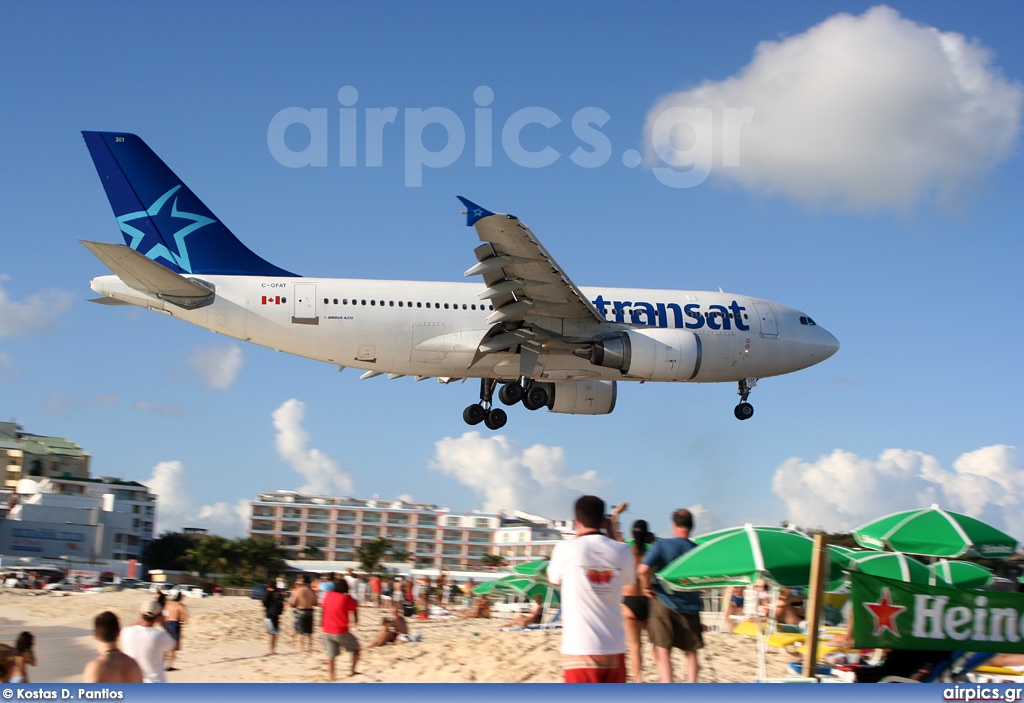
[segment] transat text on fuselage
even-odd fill
[[[700,329],[706,327],[712,330],[732,330],[735,323],[735,330],[747,331],[751,328],[745,321],[745,307],[734,300],[727,306],[719,304],[710,304],[704,312],[699,303],[690,303],[683,305],[675,303],[653,303],[641,301],[619,301],[605,300],[604,295],[598,295],[592,302],[600,314],[607,320],[618,322],[627,322],[665,328],[669,327],[691,329]],[[669,325],[670,313],[673,324]]]

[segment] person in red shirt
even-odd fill
[[[375,608],[380,607],[380,601],[382,586],[380,575],[374,574],[370,579],[369,583],[372,595],[372,601]]]
[[[326,650],[328,678],[333,681],[335,677],[335,659],[343,649],[352,654],[351,676],[358,674],[356,668],[360,654],[360,643],[349,630],[349,616],[351,612],[353,623],[358,624],[358,605],[348,592],[348,584],[342,577],[334,580],[334,591],[326,591],[322,604],[322,628],[324,645]]]

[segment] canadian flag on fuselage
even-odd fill
[[[262,296],[262,305],[273,304],[281,304],[281,296]]]

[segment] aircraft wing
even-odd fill
[[[494,311],[487,319],[489,324],[508,323],[527,323],[551,331],[562,329],[561,321],[605,323],[604,319],[589,300],[568,277],[530,230],[514,216],[495,214],[459,196],[460,201],[467,207],[467,226],[474,226],[483,244],[475,249],[478,263],[465,272],[466,276],[482,275],[487,288],[478,296],[493,303]]]

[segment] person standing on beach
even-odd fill
[[[597,496],[585,495],[577,500],[575,506],[576,539],[559,544],[554,548],[547,571],[548,580],[554,585],[560,586],[563,618],[561,655],[565,683],[626,683],[625,653],[625,636],[620,608],[623,585],[636,580],[636,567],[628,545],[612,540],[600,531],[605,519],[605,502]]]
[[[176,643],[172,637],[165,631],[156,627],[162,619],[162,606],[155,600],[144,601],[140,609],[140,616],[136,624],[122,630],[121,637],[124,653],[136,661],[142,671],[144,683],[164,683],[166,679],[165,672],[166,667],[165,655],[173,649]]]
[[[306,583],[305,576],[300,575],[297,579],[287,604],[294,609],[294,629],[299,641],[300,651],[312,652],[312,637],[314,618],[314,609],[318,603],[317,595]]]
[[[351,613],[353,623],[358,624],[358,604],[348,593],[348,586],[344,579],[337,579],[334,590],[325,593],[322,605],[323,611],[322,631],[327,660],[328,680],[333,681],[335,677],[335,659],[343,648],[352,654],[351,676],[359,673],[356,669],[360,655],[360,646],[358,641],[349,630],[349,617]]]
[[[280,618],[284,608],[285,603],[283,593],[276,588],[276,584],[268,584],[266,593],[263,598],[262,602],[265,612],[265,624],[268,635],[268,641],[269,649],[267,656],[276,654],[275,648],[277,636],[280,630]]]
[[[642,682],[643,661],[642,656],[642,633],[646,628],[649,615],[650,599],[643,595],[639,580],[624,583],[621,611],[623,616],[632,680],[636,683]],[[635,564],[638,569],[645,555],[649,545],[655,541],[654,535],[649,531],[646,520],[641,519],[634,521],[631,531],[632,537],[631,549]],[[628,503],[623,502],[613,509],[610,517],[615,538],[620,542],[624,541],[618,526],[619,517],[628,507]]]
[[[182,627],[188,617],[188,611],[182,600],[182,591],[176,591],[164,605],[163,614],[163,627],[175,640],[175,648],[167,656],[167,671],[175,671],[174,662],[177,651],[181,650]]]
[[[638,569],[640,582],[644,593],[651,601],[648,625],[648,633],[654,648],[654,654],[661,682],[670,684],[673,680],[671,653],[673,647],[681,649],[687,658],[687,680],[693,684],[697,681],[699,670],[697,651],[703,647],[702,630],[700,619],[702,603],[700,594],[695,591],[666,592],[654,577],[655,573],[697,545],[688,538],[694,524],[691,512],[685,509],[678,509],[672,514],[673,538],[656,540],[651,546]]]
[[[95,616],[93,635],[96,641],[99,655],[88,663],[83,671],[83,683],[143,683],[143,675],[139,663],[118,649],[117,642],[120,632],[119,620],[114,612],[106,611]]]

